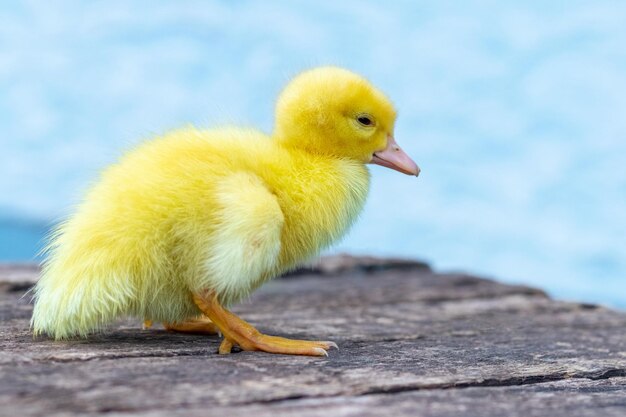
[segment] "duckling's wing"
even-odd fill
[[[216,206],[214,216],[216,224],[206,245],[207,249],[204,261],[203,276],[193,278],[194,282],[190,283],[192,291],[213,290],[223,302],[229,303],[247,295],[273,274],[276,268],[281,247],[281,234],[284,221],[284,217],[277,199],[258,176],[247,172],[239,172],[230,175],[221,181],[216,188],[215,195]]]

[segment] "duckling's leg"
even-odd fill
[[[213,292],[206,291],[193,296],[194,301],[201,311],[208,316],[224,335],[224,339],[219,349],[220,354],[229,354],[233,345],[239,345],[244,351],[252,351],[257,350],[272,353],[317,356],[327,356],[327,350],[337,346],[334,342],[326,341],[315,341],[295,340],[262,334],[250,324],[243,320],[221,306]]]
[[[218,334],[219,330],[215,324],[206,316],[201,316],[201,317],[190,319],[179,323],[175,322],[169,323],[164,321],[163,324],[164,328],[169,331],[176,332],[198,334]]]

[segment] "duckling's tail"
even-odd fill
[[[31,323],[31,327],[35,336],[45,333],[56,339],[64,339],[76,336],[84,337],[94,330],[98,330],[127,311],[134,294],[132,286],[128,276],[105,262],[102,255],[68,242],[58,245],[58,241],[51,244],[53,248],[48,261],[44,266],[41,277],[34,289],[35,304]]]
[[[86,337],[89,333],[98,330],[128,310],[128,302],[132,299],[132,295],[127,285],[123,285],[122,280],[129,284],[127,279],[121,280],[119,276],[106,275],[98,271],[82,265],[74,265],[64,269],[54,265],[50,267],[45,267],[41,277],[34,290],[35,305],[31,322],[31,327],[35,336],[45,333],[56,339],[64,339],[74,336]]]

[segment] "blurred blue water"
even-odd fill
[[[42,247],[47,228],[43,225],[33,223],[31,224],[15,219],[0,220],[0,241],[2,244],[2,250],[0,253],[0,262],[5,261],[19,261],[35,259],[37,254]]]
[[[46,224],[65,215],[101,169],[132,144],[155,133],[189,123],[205,126],[227,123],[254,125],[270,132],[274,98],[284,83],[301,69],[320,64],[338,64],[363,73],[389,94],[400,111],[395,137],[418,162],[424,173],[416,180],[374,167],[371,197],[359,223],[337,249],[355,252],[414,256],[427,259],[438,268],[467,270],[504,280],[542,286],[558,297],[589,300],[626,307],[626,84],[626,3],[609,1],[583,2],[429,2],[421,1],[351,2],[204,2],[108,1],[5,2],[0,5],[0,222],[0,260],[31,260]]]

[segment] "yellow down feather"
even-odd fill
[[[364,164],[370,160],[374,151],[384,148],[387,135],[393,133],[395,111],[387,98],[364,79],[346,70],[325,66],[305,72],[290,82],[278,99],[274,132],[271,137],[253,129],[231,128],[202,130],[191,127],[174,131],[137,146],[105,171],[74,214],[51,235],[41,279],[36,286],[32,326],[35,334],[46,333],[58,339],[77,335],[84,336],[121,316],[130,315],[153,321],[179,322],[201,314],[190,297],[193,291],[213,289],[222,303],[231,303],[247,295],[265,281],[316,255],[345,234],[362,209],[368,190],[369,174]],[[362,113],[375,117],[375,126],[363,126],[355,120]]]

